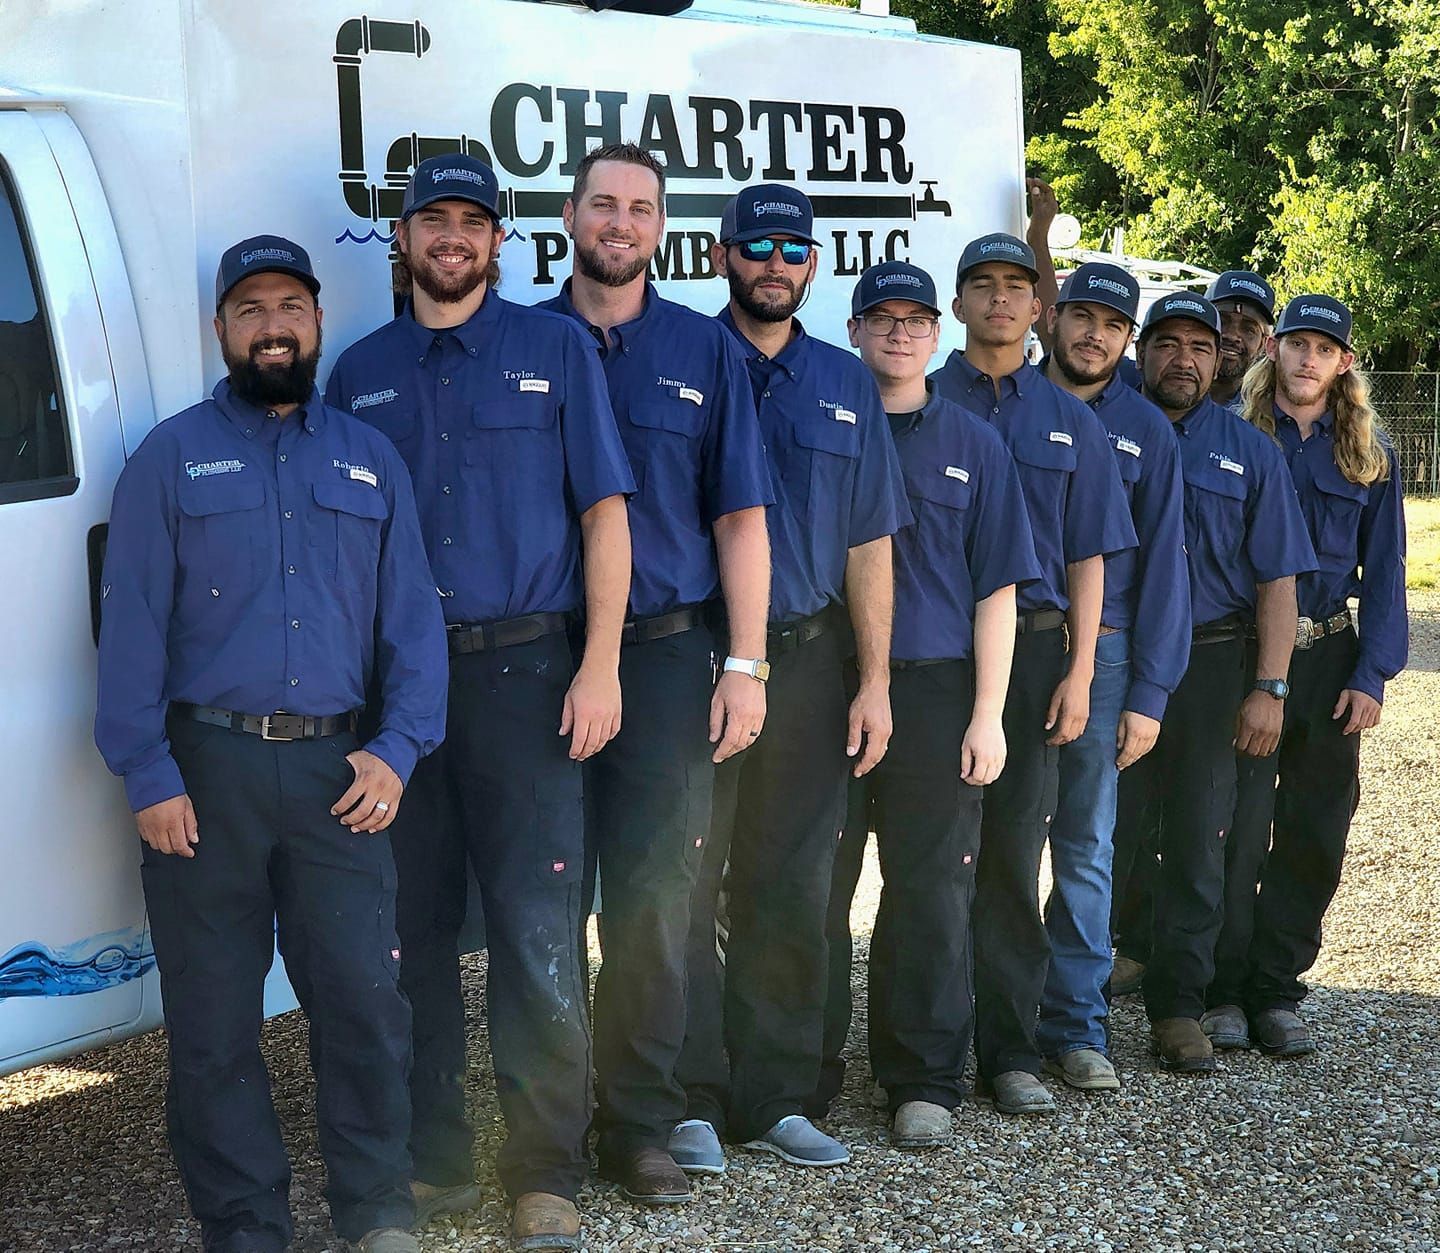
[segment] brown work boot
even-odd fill
[[[1112,999],[1135,994],[1140,990],[1146,968],[1144,964],[1126,956],[1117,954],[1113,960],[1112,971],[1109,982],[1110,994]]]
[[[1253,1024],[1255,1037],[1262,1051],[1268,1055],[1278,1057],[1296,1057],[1316,1052],[1317,1044],[1308,1025],[1295,1011],[1282,1007],[1273,1007],[1256,1013]]]
[[[424,1227],[436,1217],[443,1214],[452,1214],[478,1208],[482,1200],[481,1188],[474,1182],[452,1186],[433,1185],[415,1179],[410,1185],[416,1211],[414,1229]]]
[[[580,1219],[574,1203],[562,1197],[542,1192],[528,1192],[517,1198],[512,1219],[512,1247],[518,1250],[580,1250]]]
[[[1151,1024],[1150,1041],[1152,1053],[1157,1054],[1161,1068],[1178,1073],[1205,1073],[1214,1071],[1216,1066],[1213,1047],[1197,1019],[1177,1017],[1158,1020]]]
[[[604,1177],[620,1184],[624,1196],[631,1201],[645,1205],[663,1205],[682,1204],[690,1198],[690,1187],[687,1177],[667,1151],[653,1147],[637,1149],[617,1156],[614,1160],[602,1162],[600,1174]]]

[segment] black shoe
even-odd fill
[[[1308,1025],[1295,1011],[1284,1008],[1272,1008],[1258,1012],[1251,1020],[1252,1035],[1261,1050],[1268,1055],[1278,1057],[1296,1057],[1316,1052],[1317,1044]]]

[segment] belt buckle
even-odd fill
[[[1315,624],[1311,618],[1301,615],[1297,620],[1295,648],[1301,650],[1307,650],[1311,648],[1316,639]]]
[[[271,734],[270,728],[271,720],[271,715],[264,715],[261,719],[261,736],[262,740],[274,742],[293,742],[295,737],[288,737]]]

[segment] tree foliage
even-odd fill
[[[1377,365],[1404,367],[1436,359],[1440,337],[1440,159],[1436,109],[1440,85],[1440,5],[1434,0],[1311,0],[1303,11],[1262,0],[897,0],[895,7],[929,32],[1017,46],[1023,56],[1031,170],[1055,181],[1064,206],[1081,218],[1091,244],[1113,225],[1124,223],[1130,250],[1223,268],[1250,265],[1273,278],[1282,295],[1308,289],[1333,293],[1355,309],[1357,341]]]

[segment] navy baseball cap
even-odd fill
[[[238,242],[222,254],[216,276],[216,306],[217,312],[229,291],[241,281],[253,275],[263,273],[281,273],[293,276],[305,283],[314,297],[318,297],[320,285],[314,274],[310,258],[305,249],[286,238],[274,235],[260,235]]]
[[[485,209],[498,225],[500,220],[498,180],[493,169],[479,160],[463,153],[453,153],[427,158],[416,166],[406,187],[402,207],[401,221],[406,220],[419,209],[436,202],[448,200],[463,200]]]
[[[902,261],[888,261],[869,267],[861,276],[852,292],[851,311],[852,317],[858,317],[867,310],[887,300],[906,300],[924,305],[939,314],[940,310],[935,283],[926,270]]]
[[[958,263],[956,280],[957,292],[967,273],[980,265],[993,262],[1001,262],[1013,264],[1027,271],[1033,282],[1038,282],[1039,275],[1034,252],[1026,242],[1010,234],[999,232],[986,235],[972,241],[966,245]]]
[[[1339,300],[1320,294],[1302,294],[1293,298],[1284,306],[1274,333],[1277,339],[1289,333],[1302,330],[1310,330],[1322,333],[1340,343],[1347,351],[1351,351],[1352,314],[1348,307]]]
[[[1275,293],[1270,284],[1257,273],[1246,271],[1226,271],[1217,277],[1206,292],[1207,299],[1217,304],[1223,300],[1247,301],[1263,311],[1266,323],[1273,322],[1275,310]]]
[[[1135,277],[1118,265],[1102,262],[1084,263],[1067,277],[1056,301],[1056,306],[1068,303],[1095,303],[1111,308],[1121,313],[1133,324],[1138,321],[1138,305],[1140,297],[1140,285]]]
[[[820,243],[813,235],[813,207],[808,197],[796,188],[780,184],[765,183],[744,188],[729,201],[722,214],[719,242],[723,244],[740,243],[777,235],[786,235],[813,244]]]
[[[1142,338],[1161,322],[1175,318],[1185,318],[1201,323],[1219,337],[1221,333],[1220,315],[1214,304],[1205,297],[1186,291],[1170,292],[1152,303],[1145,317],[1141,333]]]

